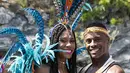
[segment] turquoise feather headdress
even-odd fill
[[[77,21],[78,22],[83,12],[83,10],[88,10],[86,11],[91,10],[92,10],[92,9],[89,3],[86,3],[86,0],[53,0],[54,2],[57,13],[57,16],[60,18],[59,23],[62,24],[68,24],[70,19],[72,16],[72,15],[76,16],[77,14],[77,16],[72,25],[72,30],[76,30],[75,29],[77,25]]]
[[[72,27],[72,31],[73,29],[74,31],[77,26],[81,16],[82,16],[83,11],[86,10],[86,11],[91,10],[92,12],[92,9],[89,3],[85,3],[87,2],[84,0],[53,0],[54,2],[57,13],[57,16],[61,17],[60,18],[60,20],[58,20],[59,24],[64,24],[62,25],[67,24],[68,24],[69,20],[72,15],[76,15],[77,13],[77,16],[72,24],[71,29]],[[51,37],[53,29],[58,25],[55,25],[50,31],[50,37]],[[70,4],[67,4],[67,1],[70,1]],[[69,8],[70,9],[67,8],[68,6]],[[66,12],[67,15],[65,15]]]
[[[85,10],[86,11],[90,11],[88,10],[92,11],[92,9],[89,3],[86,2],[86,0],[57,0],[53,0],[56,8],[58,18],[59,17],[60,18],[59,23],[60,24],[64,24],[62,25],[67,24],[68,24],[69,21],[72,16],[72,15],[76,16],[76,17],[72,24],[71,29],[74,30],[75,30],[77,26],[81,16],[82,16],[83,11]],[[77,55],[81,53],[81,52],[87,48],[83,47],[76,50]],[[55,25],[50,31],[50,38],[52,36],[52,32],[55,27],[57,27],[57,25]],[[70,3],[68,2],[70,1]]]
[[[55,25],[50,31],[50,38],[52,35],[52,33],[55,27],[57,27],[57,25],[62,24],[63,25],[68,23],[64,23],[64,21],[61,21],[67,18],[67,21],[69,21],[69,20],[72,15],[76,15],[77,13],[77,16],[72,24],[71,29],[74,30],[75,30],[75,29],[77,26],[81,16],[82,16],[83,11],[86,10],[86,11],[91,10],[92,12],[92,9],[89,3],[85,3],[87,2],[84,0],[54,0],[54,3],[56,7],[57,12],[58,11],[57,15],[59,16],[61,20],[59,20],[59,24]],[[84,47],[80,48],[79,47],[76,51],[76,55],[78,55],[83,51],[87,49]],[[67,7],[67,3],[66,2],[68,1],[72,1],[72,5],[68,5],[69,8],[66,12],[65,8]],[[64,14],[67,13],[67,16]],[[67,30],[66,26],[65,27]]]

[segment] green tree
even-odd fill
[[[81,21],[86,22],[90,22],[88,21],[95,20],[106,21],[107,24],[117,25],[118,24],[124,24],[124,26],[126,22],[127,23],[130,16],[130,0],[94,0],[92,1],[92,0],[88,2],[90,2],[93,9],[94,10],[90,12],[90,11],[88,12],[84,11],[82,18],[81,16]]]

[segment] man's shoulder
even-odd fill
[[[80,69],[78,73],[84,73],[91,67],[92,63],[89,64]]]
[[[123,69],[118,65],[113,65],[108,71],[107,73],[125,73]]]

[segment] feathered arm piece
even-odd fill
[[[35,21],[38,26],[38,34],[37,32],[36,37],[34,49],[41,48],[42,43],[43,39],[44,31],[44,21],[42,17],[38,11],[34,9],[30,8],[25,8],[24,10],[30,14],[32,15],[35,20]]]
[[[23,45],[21,43],[18,42],[16,43],[16,47],[13,48],[15,49],[19,47],[19,50],[18,51],[21,53],[22,56],[11,56],[11,57],[15,57],[14,61],[13,62],[9,68],[8,71],[11,71],[12,73],[23,73],[24,71],[25,64],[24,64],[25,61],[24,61],[25,59],[22,57],[25,56],[26,53],[26,51]],[[17,47],[17,46],[19,46]],[[10,52],[10,51],[9,51]],[[15,51],[16,52],[16,51]]]
[[[24,44],[28,43],[28,42],[25,36],[19,29],[12,27],[8,28],[5,28],[0,30],[0,34],[2,35],[3,34],[16,34],[19,39],[20,42]]]
[[[2,60],[0,68],[1,67],[2,69],[2,65],[5,67],[7,63],[10,59],[10,58],[15,52],[19,50],[20,47],[23,52],[22,53],[24,53],[24,51],[25,51],[23,47],[21,47],[21,43],[18,42],[14,44],[8,51]]]
[[[21,57],[17,56],[16,55],[16,59],[15,59],[13,64],[10,66],[9,70],[14,73],[26,73],[24,72],[31,73],[32,71],[32,63],[34,60],[36,64],[40,65],[41,63],[41,53],[38,52],[41,52],[42,43],[44,31],[44,22],[42,18],[42,17],[39,12],[34,9],[29,8],[25,8],[24,10],[31,14],[34,18],[36,22],[37,26],[38,24],[39,31],[38,29],[38,34],[36,34],[36,40],[34,48],[34,50],[28,41],[26,39],[24,35],[21,31],[15,28],[7,28],[1,31],[0,30],[0,34],[15,34],[13,33],[17,34],[17,35],[19,38],[21,45],[19,45],[19,46],[21,50],[20,53],[21,51],[22,55]],[[23,50],[21,48],[22,46],[24,50],[25,49],[23,53]]]
[[[14,44],[8,51],[5,56],[2,60],[2,64],[6,65],[7,61],[9,61],[12,54],[16,53],[15,52],[19,50],[20,47],[23,52],[22,51],[22,55],[25,51],[24,48],[21,46],[22,44],[18,42]]]
[[[46,60],[46,63],[48,63],[48,58],[50,57],[52,61],[54,61],[55,55],[54,56],[54,51],[50,49],[52,48],[58,44],[58,43],[51,45],[45,49],[41,56],[41,58]]]
[[[0,34],[16,34],[19,40],[19,43],[17,43],[9,50],[4,59],[4,58],[3,63],[4,61],[6,62],[8,60],[8,58],[10,58],[11,54],[12,54],[17,51],[18,49],[21,48],[21,51],[23,55],[23,53],[25,53],[25,51],[28,49],[25,46],[24,49],[23,48],[21,48],[21,44],[25,45],[28,44],[28,42],[27,39],[25,38],[25,35],[20,30],[12,27],[9,28],[4,28],[4,29],[0,30]],[[20,45],[19,43],[21,43]],[[24,64],[23,65],[24,65]],[[15,68],[16,69],[16,68]],[[20,69],[20,68],[19,68]],[[22,70],[22,69],[21,69]]]
[[[52,48],[55,46],[59,44],[57,43],[50,45],[50,40],[48,36],[46,35],[44,35],[46,39],[47,42],[46,47],[43,52],[41,56],[41,58],[46,60],[46,63],[48,63],[48,57],[50,57],[50,58],[53,62],[55,57],[54,52],[66,52],[68,51],[57,49],[56,47],[53,51]]]
[[[22,56],[15,56],[14,62],[13,62],[8,70],[12,72],[13,73],[27,73],[25,72],[29,73],[32,73],[32,62],[34,59],[34,51],[31,47],[29,43],[25,44],[21,44],[20,46],[20,50],[19,50],[22,54]],[[26,50],[21,50],[24,49]]]
[[[25,8],[24,10],[30,14],[31,15],[32,15],[35,20],[36,23],[38,27],[38,33],[36,34],[35,45],[33,46],[34,52],[34,60],[36,64],[37,62],[37,65],[40,65],[42,61],[40,56],[41,52],[42,43],[43,39],[44,31],[44,21],[42,17],[38,11],[34,9],[30,8]]]
[[[50,49],[52,48],[58,44],[58,43],[51,45],[50,44],[50,40],[48,36],[46,35],[44,35],[46,39],[47,42],[46,47],[43,52],[41,56],[42,60],[43,59],[45,58],[47,63],[48,61],[48,55],[54,62],[55,54],[54,56],[54,51]]]
[[[22,53],[22,57],[18,58],[20,57],[17,57],[16,60],[11,66],[14,66],[12,68],[16,69],[12,72],[14,73],[20,70],[20,71],[22,71],[18,73],[25,73],[26,70],[28,73],[29,73],[28,70],[32,69],[28,66],[30,66],[30,63],[32,63],[33,57],[33,49],[32,49],[30,44],[27,40],[22,32],[18,29],[12,27],[8,28],[5,28],[1,30],[0,29],[0,34],[16,34],[19,40],[19,42],[14,45],[8,52],[3,61],[4,62],[5,61],[6,62],[10,56],[12,54],[18,50],[20,48],[21,51],[20,52]],[[17,65],[21,66],[18,68]],[[18,69],[19,69],[19,70],[15,70]],[[15,64],[16,63],[18,64]],[[23,69],[24,68],[26,69]]]

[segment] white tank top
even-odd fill
[[[115,62],[112,58],[112,56],[109,57],[109,58],[105,63],[100,69],[97,69],[99,70],[94,73],[107,73],[107,72],[109,68],[108,68],[111,64]],[[90,63],[90,64],[86,66],[82,69],[81,69],[80,73],[85,73],[88,69],[91,65],[92,67],[92,63]]]

